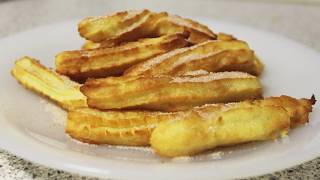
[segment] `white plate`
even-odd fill
[[[9,37],[0,41],[0,77],[1,81],[0,98],[1,109],[0,114],[0,147],[26,159],[55,168],[91,176],[127,179],[166,179],[170,177],[188,179],[203,179],[245,177],[267,173],[293,166],[317,157],[320,153],[320,121],[319,102],[315,107],[310,119],[310,123],[305,126],[292,130],[289,138],[272,142],[256,143],[216,150],[210,153],[199,156],[194,159],[185,158],[172,160],[160,158],[153,154],[151,150],[142,148],[134,148],[130,149],[106,146],[91,146],[75,142],[65,135],[63,125],[65,118],[64,112],[47,101],[20,86],[10,75],[10,71],[15,59],[25,55],[32,56],[39,59],[46,65],[53,67],[55,54],[64,50],[78,49],[83,41],[78,35],[76,28],[77,21],[55,24],[38,28]],[[217,22],[202,18],[200,20],[211,27],[216,31],[220,31],[232,33],[238,38],[246,40],[261,58],[265,64],[265,69],[262,79],[266,96],[276,96],[284,94],[296,97],[309,97],[313,94],[320,98],[320,54],[302,45],[282,37],[250,28],[223,22]]]

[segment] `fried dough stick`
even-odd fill
[[[239,101],[247,99],[253,99],[262,97],[262,88],[258,79],[254,76],[241,72],[221,72],[195,76],[172,77],[168,76],[154,77],[146,77],[142,76],[130,77],[114,77],[102,79],[90,79],[80,88],[81,92],[88,98],[88,106],[99,109],[131,109],[135,108],[152,110],[169,111],[176,111],[188,109],[197,106],[209,103],[222,103]]]
[[[79,108],[81,109],[76,109],[69,112],[67,122],[66,128],[66,132],[72,137],[83,142],[97,144],[129,145],[130,146],[144,146],[149,144],[149,138],[153,129],[160,121],[167,120],[176,116],[176,115],[169,113],[156,112],[146,111],[101,111],[96,109],[86,108]]]
[[[39,61],[29,57],[23,57],[16,61],[14,66],[11,72],[15,79],[25,87],[31,90],[47,97],[52,100],[56,102],[65,109],[69,110],[80,107],[87,107],[86,97],[79,91],[80,85],[76,83],[71,81],[67,78],[55,73],[39,63]]]
[[[271,97],[263,100],[247,101],[237,103],[223,104],[216,104],[206,105],[199,107],[195,107],[191,110],[181,111],[170,113],[163,112],[139,111],[101,111],[89,108],[81,108],[73,110],[68,113],[66,132],[72,137],[83,142],[98,144],[133,145],[144,146],[149,145],[149,139],[154,128],[156,128],[160,122],[169,121],[181,121],[193,118],[201,115],[206,116],[206,120],[216,116],[223,111],[234,109],[244,109],[256,107],[260,108],[269,107],[276,107],[276,110],[271,110],[283,114],[283,110],[278,110],[280,106],[285,109],[289,117],[290,115],[290,124],[292,128],[308,122],[308,116],[312,109],[312,104],[314,104],[314,100],[304,99],[296,99],[286,96],[282,96],[280,97]],[[275,126],[280,125],[276,121]]]
[[[244,41],[232,40],[223,41],[218,40],[214,41],[207,41],[203,43],[189,47],[174,50],[165,54],[156,57],[140,63],[126,70],[124,75],[129,76],[143,75],[150,76],[163,75],[180,76],[190,71],[203,70],[210,72],[229,71],[241,71],[256,75],[260,75],[263,69],[263,65],[256,57],[254,53]]]
[[[215,115],[212,117],[207,117],[200,114],[195,114],[194,116],[184,120],[172,122],[172,121],[161,123],[156,127],[151,136],[150,141],[151,146],[159,155],[164,156],[171,157],[193,155],[209,149],[212,149],[218,146],[224,146],[238,144],[253,141],[260,141],[274,139],[287,134],[290,126],[290,118],[286,112],[282,107],[274,106],[267,106],[263,107],[255,106],[249,107],[232,108],[225,111],[221,110]]]
[[[123,71],[135,64],[139,63],[148,59],[167,52],[174,49],[184,47],[188,44],[185,39],[185,34],[171,34],[173,35],[164,36],[157,38],[152,38],[140,40],[136,42],[133,42],[112,48],[104,48],[89,50],[84,50],[66,51],[61,53],[56,56],[56,69],[59,73],[67,76],[75,80],[79,81],[83,81],[90,77],[96,78],[109,76],[114,75],[121,75]]]
[[[78,26],[78,30],[81,36],[85,38],[94,42],[100,42],[109,40],[114,42],[127,41],[133,41],[142,38],[146,36],[144,30],[146,27],[146,21],[151,17],[151,12],[147,10],[143,10],[141,11],[125,11],[116,13],[112,15],[108,16],[88,17],[79,22]]]
[[[181,120],[171,120],[160,123],[154,130],[151,136],[150,141],[151,147],[160,155],[170,157],[193,155],[209,149],[212,149],[219,146],[228,146],[247,142],[268,140],[277,138],[287,134],[291,123],[294,126],[307,122],[309,113],[312,109],[311,104],[314,103],[310,100],[299,100],[301,106],[292,106],[288,105],[298,100],[287,97],[271,98],[267,100],[255,101],[251,103],[239,103],[217,106],[216,110],[206,111],[196,111],[192,115]],[[291,112],[300,112],[300,116]],[[305,111],[300,111],[300,109]]]
[[[151,33],[157,32],[156,33],[156,35],[163,35],[175,33],[180,32],[188,32],[189,36],[188,41],[192,44],[196,44],[204,42],[208,40],[213,40],[217,38],[217,35],[211,31],[208,27],[200,23],[190,19],[179,17],[181,16],[173,15],[169,15],[169,14],[165,12],[160,12],[162,13],[155,13],[154,18],[153,20],[151,17],[151,23],[155,23],[153,29],[151,28],[154,32]]]
[[[216,36],[208,27],[190,19],[183,18],[178,16],[172,16],[165,12],[157,13],[146,10],[140,11],[127,11],[119,12],[110,16],[89,17],[82,20],[78,25],[78,30],[81,36],[93,42],[102,42],[106,44],[118,44],[124,42],[134,41],[141,38],[152,37],[156,37],[171,34],[186,32],[190,35],[188,41],[195,44],[212,39],[216,39]]]
[[[93,49],[101,48],[112,47],[118,46],[122,44],[126,43],[128,42],[118,43],[119,44],[112,42],[105,41],[103,42],[95,42],[88,40],[87,39],[83,45],[82,44],[82,49],[86,50]],[[238,40],[235,37],[229,34],[223,33],[219,33],[217,36],[217,40],[226,41]]]
[[[82,47],[82,49],[87,49],[85,50],[100,48],[111,47],[113,47],[123,44],[128,42],[124,42],[119,44],[108,42],[109,41],[103,42],[99,42],[101,43],[90,41],[91,40],[86,40]],[[225,41],[238,40],[235,37],[229,34],[223,33],[219,33],[217,36],[217,40]]]

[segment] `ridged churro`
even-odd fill
[[[299,100],[285,96],[268,98],[266,100],[248,101],[244,102],[213,106],[198,110],[194,110],[193,114],[182,120],[174,120],[164,121],[157,125],[152,134],[150,139],[150,143],[153,149],[160,155],[170,157],[193,155],[206,150],[221,146],[228,146],[247,142],[274,139],[286,135],[290,127],[293,127],[307,122],[309,113],[312,111],[312,104],[314,104],[314,99],[303,99]]]
[[[194,44],[217,38],[216,36],[208,27],[190,19],[183,18],[179,16],[170,15],[165,12],[157,13],[146,10],[142,10],[140,11],[129,11],[119,12],[110,16],[87,17],[78,24],[78,30],[81,36],[93,42],[102,42],[116,44],[124,42],[134,41],[141,38],[152,37],[156,37],[170,34],[187,32],[190,35],[188,41]]]
[[[50,70],[39,63],[39,61],[29,57],[24,57],[16,61],[15,65],[11,72],[14,77],[25,87],[45,96],[54,101],[64,108],[68,110],[80,107],[87,107],[86,97],[80,92],[79,87],[80,89],[80,84],[71,81],[66,77],[60,75]]]
[[[231,71],[240,71],[247,72],[254,75],[260,75],[263,69],[263,65],[256,57],[254,53],[245,42],[236,40],[223,41],[217,40],[219,41],[207,41],[203,43],[189,47],[177,49],[140,63],[126,70],[124,74],[128,76],[144,75],[149,76],[163,75],[180,76],[190,71],[203,70],[210,72]]]
[[[171,34],[173,35],[164,36],[157,38],[151,38],[140,40],[136,42],[133,42],[112,48],[100,48],[98,49],[86,50],[66,51],[61,53],[56,56],[56,71],[78,81],[83,81],[89,78],[99,78],[114,75],[121,75],[123,72],[125,70],[133,65],[146,60],[153,57],[167,52],[174,49],[184,47],[187,45],[184,34]]]
[[[175,111],[188,109],[197,106],[210,103],[232,102],[262,97],[262,88],[258,79],[254,76],[241,72],[222,72],[220,73],[212,73],[203,75],[193,76],[173,77],[169,76],[149,77],[142,76],[130,77],[114,77],[102,79],[91,79],[84,84],[80,89],[87,96],[89,108],[90,107],[101,109],[132,109],[136,108],[143,109],[169,111]]]
[[[161,122],[168,121],[181,121],[190,119],[196,116],[203,116],[203,120],[209,120],[223,111],[234,109],[245,109],[253,107],[263,108],[264,107],[276,107],[277,112],[285,110],[290,119],[290,126],[295,127],[308,122],[308,116],[312,109],[312,104],[314,104],[314,99],[296,99],[286,96],[281,96],[279,97],[271,97],[259,100],[225,104],[211,104],[195,107],[189,110],[174,112],[144,111],[140,110],[122,111],[102,111],[90,108],[81,108],[70,111],[67,118],[66,132],[72,137],[86,143],[103,144],[128,145],[134,145],[145,146],[149,145],[149,139],[154,128],[156,128]],[[274,125],[278,125],[276,121]]]

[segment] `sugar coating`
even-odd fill
[[[56,105],[48,102],[48,101],[42,99],[40,102],[40,103],[44,104],[44,111],[50,113],[52,116],[52,121],[56,124],[60,125],[65,126],[66,122],[66,116],[67,116],[66,112]]]
[[[210,73],[206,75],[202,75],[193,77],[194,76],[189,76],[173,77],[171,83],[178,83],[195,82],[207,82],[224,79],[229,79],[248,78],[255,78],[255,77],[247,73],[241,72],[219,72],[217,73]]]
[[[190,71],[183,74],[183,76],[197,76],[202,75],[209,74],[209,72],[205,70],[199,69],[201,70]]]

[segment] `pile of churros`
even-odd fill
[[[297,99],[289,96],[271,97],[263,98],[263,89],[258,77],[263,72],[263,64],[246,42],[225,33],[215,33],[206,26],[193,20],[162,12],[152,12],[148,10],[126,11],[107,16],[89,17],[82,20],[78,25],[79,35],[87,40],[80,50],[65,51],[57,54],[55,58],[55,71],[45,67],[38,61],[30,57],[23,57],[16,61],[11,74],[24,86],[51,99],[68,112],[65,132],[73,138],[86,143],[132,146],[151,146],[157,154],[167,157],[187,156],[194,155],[219,146],[228,146],[247,142],[268,140],[286,136],[290,129],[308,122],[308,117],[316,100],[313,95],[310,99]]]

